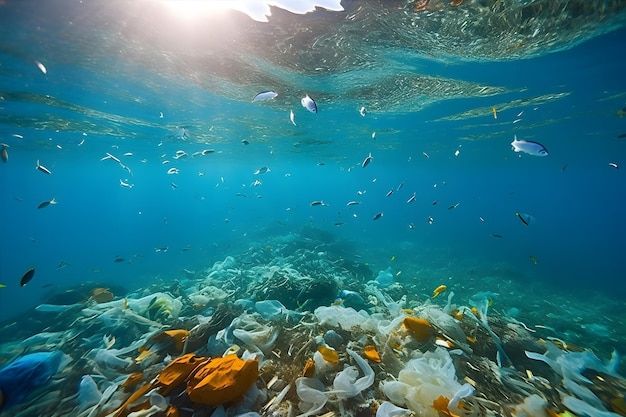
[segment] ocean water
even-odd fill
[[[185,17],[158,1],[125,2],[31,1],[0,1],[0,141],[6,145],[8,160],[0,163],[0,284],[0,318],[8,325],[26,325],[40,303],[67,304],[86,301],[92,288],[111,288],[118,300],[132,292],[182,282],[228,256],[241,259],[272,250],[289,236],[322,240],[329,257],[360,263],[373,275],[390,267],[399,286],[393,294],[428,300],[436,286],[444,284],[466,302],[475,292],[492,291],[501,295],[493,309],[518,309],[535,323],[557,316],[572,340],[590,345],[605,358],[624,341],[626,161],[626,67],[624,2],[466,1],[455,7],[434,0],[419,11],[417,2],[343,1],[344,11],[319,10],[303,15],[276,8],[265,23],[235,11]],[[513,137],[542,143],[550,154],[541,157],[512,151]],[[310,113],[299,103],[306,94],[317,102],[318,113]],[[262,91],[276,91],[275,99],[254,102],[252,98]],[[34,279],[20,287],[21,275],[34,266]],[[52,172],[48,175],[35,168],[38,161]],[[57,203],[38,209],[39,204],[54,198]]]

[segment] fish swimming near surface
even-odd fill
[[[368,154],[368,155],[363,161],[361,165],[364,168],[371,163],[371,162],[373,158],[371,153]]]
[[[323,201],[319,200],[320,201],[312,201],[310,204],[310,206],[330,206]]]
[[[349,206],[358,205],[361,203],[358,201],[349,201],[346,205]]]
[[[295,126],[297,126],[295,122],[295,115],[293,111],[294,110],[290,110],[290,119],[291,123]]]
[[[126,260],[122,257],[118,256],[116,256],[113,261],[116,263],[120,263],[125,261]]]
[[[45,166],[41,165],[39,160],[37,160],[36,165],[36,169],[37,169],[42,172],[46,174],[51,174],[51,171],[47,168]]]
[[[535,156],[547,156],[548,152],[544,145],[537,142],[524,140],[518,140],[516,136],[514,136],[514,140],[511,143],[512,147],[515,152],[523,152]]]
[[[383,218],[383,212],[378,212],[380,213],[376,213],[373,217],[373,220],[377,220],[381,218],[382,216]]]
[[[31,281],[34,276],[35,272],[35,268],[34,267],[25,272],[20,281],[20,286],[24,287],[26,285]]]
[[[9,145],[2,143],[1,145],[0,143],[1,148],[0,153],[0,159],[4,162],[6,163],[8,160],[8,153],[7,149],[9,146]]]
[[[534,218],[528,214],[516,212],[516,215],[525,226],[529,226],[534,220]]]
[[[416,192],[414,192],[411,197],[407,200],[407,204],[409,204],[415,201],[416,197]]]
[[[271,171],[270,170],[268,167],[264,166],[260,168],[254,171],[255,176],[256,175],[264,174]]]
[[[41,209],[46,207],[50,205],[54,205],[57,204],[55,198],[50,199],[52,200],[42,202],[38,205],[37,209]]]
[[[316,102],[310,97],[307,94],[305,97],[301,99],[301,103],[304,108],[313,113],[317,113],[317,111],[318,111]]]
[[[264,92],[259,93],[251,100],[254,102],[268,100],[273,99],[279,95],[276,92],[272,91],[266,91]]]

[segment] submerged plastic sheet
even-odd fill
[[[0,389],[4,396],[4,404],[1,409],[7,408],[20,403],[35,389],[46,384],[57,371],[64,366],[66,359],[65,355],[59,351],[52,352],[41,352],[29,354],[19,358],[0,371]]]

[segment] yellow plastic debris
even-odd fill
[[[209,362],[209,358],[197,356],[191,353],[190,354],[184,355],[174,360],[161,372],[157,378],[158,383],[162,388],[160,391],[161,395],[166,396],[175,388],[184,382],[195,369]]]
[[[163,332],[167,335],[172,338],[175,342],[175,347],[178,351],[182,351],[184,344],[184,343],[189,335],[189,331],[182,329],[178,329],[180,330],[170,330]]]
[[[334,364],[338,364],[339,360],[339,356],[337,352],[333,349],[323,345],[319,345],[317,349],[321,354],[325,361]]]

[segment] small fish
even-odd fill
[[[40,71],[45,75],[47,74],[47,70],[45,66],[40,62],[36,60],[34,62]]]
[[[511,142],[512,148],[515,152],[523,152],[535,156],[547,156],[548,152],[544,145],[534,141],[518,140],[515,134],[513,142]]]
[[[294,110],[290,110],[290,119],[291,123],[295,126],[297,126],[295,122],[295,115],[293,111]]]
[[[415,201],[416,197],[416,193],[414,192],[412,196],[407,200],[407,204],[413,203]]]
[[[451,210],[456,208],[460,205],[460,201],[459,203],[457,203],[448,207],[448,210]]]
[[[253,97],[252,102],[262,101],[267,100],[273,99],[279,95],[276,92],[272,91],[267,91],[259,93]]]
[[[254,172],[255,175],[259,175],[264,174],[271,171],[270,170],[268,167],[264,166],[260,168],[259,168],[256,170]]]
[[[377,213],[373,216],[373,220],[377,220],[381,218],[382,216],[383,218],[383,212],[379,212],[381,213]]]
[[[341,226],[345,223],[341,222],[337,222],[333,224],[335,225],[333,226],[337,227]]]
[[[249,145],[250,142],[248,140],[244,139],[240,142],[242,142],[242,144],[247,145]]]
[[[7,149],[9,146],[9,145],[3,143],[1,144],[0,145],[1,147],[0,154],[1,161],[6,163],[8,160],[8,153]]]
[[[213,149],[205,149],[201,151],[201,155],[205,156],[206,155],[214,153],[216,151]]]
[[[70,265],[67,262],[63,261],[62,260],[56,268],[56,270],[58,270]]]
[[[254,187],[256,187],[262,185],[262,182],[260,180],[256,179],[251,185]]]
[[[312,201],[310,204],[310,206],[330,206],[324,202],[325,201],[319,200],[317,201]]]
[[[20,286],[24,287],[27,283],[31,281],[35,273],[35,269],[34,267],[25,272],[20,281]]]
[[[454,152],[454,156],[458,156],[460,154],[460,150],[458,149]]]
[[[617,138],[621,139],[626,138],[626,133],[625,133],[618,135]]]
[[[494,119],[497,119],[497,111],[496,107],[493,107],[492,110],[492,112]]]
[[[386,193],[386,197],[389,197],[393,194],[394,190],[392,189],[391,189]]]
[[[179,169],[173,167],[169,169],[168,169],[167,173],[168,175],[172,175],[179,174]]]
[[[160,248],[155,248],[155,252],[166,252],[170,249],[167,247],[158,247]]]
[[[536,258],[534,256],[530,255],[529,256],[530,260],[536,265],[538,264],[538,262]]]
[[[363,161],[361,165],[364,168],[371,162],[373,158],[371,153],[368,154],[368,155]]]
[[[0,284],[0,288],[6,288],[6,285],[1,283]]]
[[[345,205],[350,206],[362,204],[358,201],[350,201]]]
[[[123,156],[130,157],[134,156],[133,155],[133,153],[131,152],[127,152],[123,154]]]
[[[409,223],[408,227],[410,228],[408,229],[413,229],[415,228],[415,224],[413,223]]]
[[[404,185],[406,183],[402,182],[397,186],[396,191],[400,191]]]
[[[360,115],[363,117],[365,117],[366,113],[366,111],[365,107],[361,107],[359,111]]]
[[[619,169],[619,167],[617,163],[611,162],[608,165],[611,167],[616,168],[614,169]]]
[[[54,205],[58,203],[56,201],[53,197],[51,200],[42,202],[38,205],[37,209],[41,209],[46,207],[50,205]]]
[[[496,238],[502,238],[503,236],[499,234],[492,234],[489,236]]]
[[[106,159],[111,159],[118,163],[121,163],[120,159],[111,154],[107,152],[105,157],[101,158],[101,161],[108,160]]]
[[[568,166],[567,162],[566,165],[565,163],[561,169],[561,172],[564,172]]]
[[[42,165],[41,165],[39,160],[37,160],[36,165],[36,169],[37,169],[42,172],[46,174],[51,174],[51,171],[47,168]]]
[[[176,184],[172,182],[171,185],[172,189],[176,189],[178,188],[177,184]]]
[[[119,180],[120,182],[120,186],[124,187],[125,188],[132,188],[133,186],[133,185],[127,182],[125,182],[121,179]]]
[[[113,261],[115,263],[121,263],[125,261],[126,260],[122,257],[118,256],[116,256]]]
[[[516,216],[520,219],[525,226],[529,226],[531,216],[522,213],[516,212]]]
[[[316,102],[310,97],[307,94],[305,97],[301,99],[301,105],[305,108],[310,112],[315,113],[318,111]]]
[[[430,225],[432,225],[433,221],[434,223],[434,218],[432,216],[428,216],[428,219],[427,220]]]
[[[438,204],[438,201],[436,200],[435,199],[432,203],[433,206]]]
[[[425,152],[423,152],[423,156],[428,159],[429,159],[429,154]]]
[[[440,285],[433,291],[433,295],[432,298],[435,298],[439,296],[439,295],[447,290],[447,286],[445,285]]]
[[[376,132],[373,132],[371,136],[371,137],[374,141],[376,138]]]

